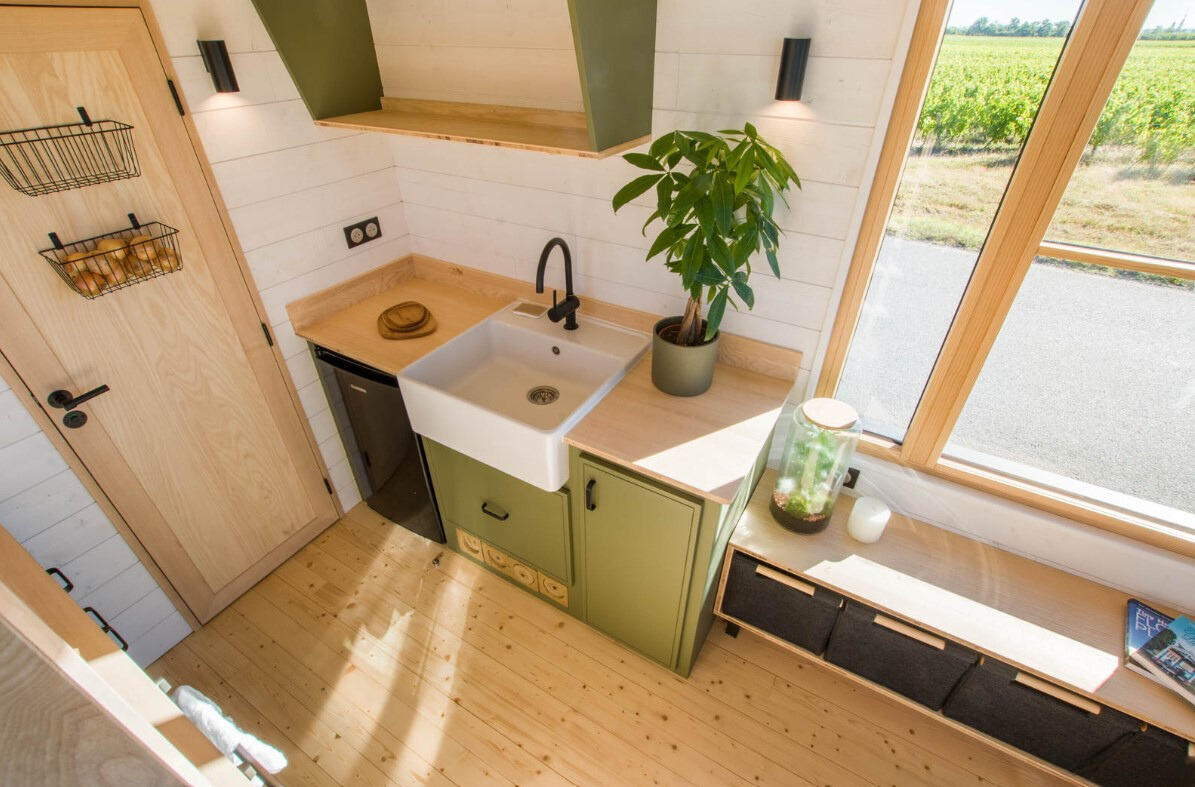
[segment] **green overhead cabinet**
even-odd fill
[[[313,119],[322,119],[346,114],[377,110],[381,107],[382,84],[365,0],[252,0]]]
[[[651,134],[656,30],[656,0],[568,0],[575,48],[592,151],[604,151]]]
[[[511,147],[592,158],[601,158],[648,140],[651,133],[655,54],[656,0],[558,0],[568,4],[584,112],[384,97],[377,57],[365,0],[252,0],[312,117],[319,125]]]
[[[687,678],[713,621],[713,604],[728,539],[766,464],[766,448],[760,454],[729,506],[699,498],[574,450],[572,454],[573,517],[578,589],[585,621]]]

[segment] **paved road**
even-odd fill
[[[1195,514],[1195,291],[1100,276],[1039,263],[1031,268],[952,437],[951,451],[957,457],[975,451],[1153,501]],[[874,430],[899,435],[914,409],[975,261],[975,253],[921,242],[886,239],[838,396],[856,405]],[[1045,473],[1030,473],[1048,483]]]

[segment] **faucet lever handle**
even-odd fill
[[[553,292],[553,308],[556,308],[558,304],[557,302],[558,298],[558,292],[554,287]]]

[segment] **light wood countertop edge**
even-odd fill
[[[882,538],[872,545],[853,541],[844,528],[855,498],[841,496],[827,530],[813,536],[790,533],[774,522],[767,503],[775,483],[775,471],[767,469],[730,541],[731,547],[929,631],[998,659],[1189,740],[1195,741],[1195,708],[1173,692],[1122,665],[1127,599],[1139,597],[966,536],[894,513]],[[1072,649],[1098,651],[1120,664],[1102,683],[1093,687],[1059,669],[1048,668],[1050,644],[1061,637],[1077,643]],[[877,577],[869,575],[868,566],[901,574],[913,588],[925,586],[924,598],[918,600],[916,591],[889,583],[886,596],[867,590]],[[1000,622],[1010,618],[1023,623],[1019,633],[1040,629],[1041,642],[1027,647],[1015,637],[1009,639]],[[965,620],[963,628],[973,628],[986,615],[991,618],[983,636],[970,637],[947,625],[934,625],[934,621]],[[942,611],[952,597],[971,603],[958,612]],[[1176,610],[1141,598],[1144,602],[1173,615]],[[976,614],[976,604],[990,611]]]

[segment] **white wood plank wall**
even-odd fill
[[[790,198],[791,210],[782,211],[781,280],[771,276],[765,263],[752,281],[758,299],[753,312],[729,312],[724,325],[728,331],[803,351],[805,360],[792,398],[802,398],[828,321],[834,287],[847,263],[882,133],[897,73],[893,65],[915,4],[904,0],[659,0],[653,130],[655,136],[676,128],[715,130],[751,122],[787,155],[802,179],[804,188]],[[401,137],[390,137],[414,251],[530,281],[543,243],[556,234],[566,239],[572,249],[579,293],[661,315],[679,313],[684,299],[677,280],[658,263],[643,261],[653,234],[643,238],[639,228],[652,209],[648,196],[612,215],[610,196],[637,172],[618,157],[599,162],[513,150]],[[802,103],[772,101],[783,36],[813,39]],[[375,41],[440,41],[431,17],[421,17],[419,30],[403,30],[407,21],[397,9],[410,4],[377,2],[369,4]],[[558,255],[548,283],[563,286]]]
[[[470,0],[366,0],[385,94],[394,97],[546,108],[574,111],[583,110],[580,82],[566,0],[509,0],[483,4]]]

